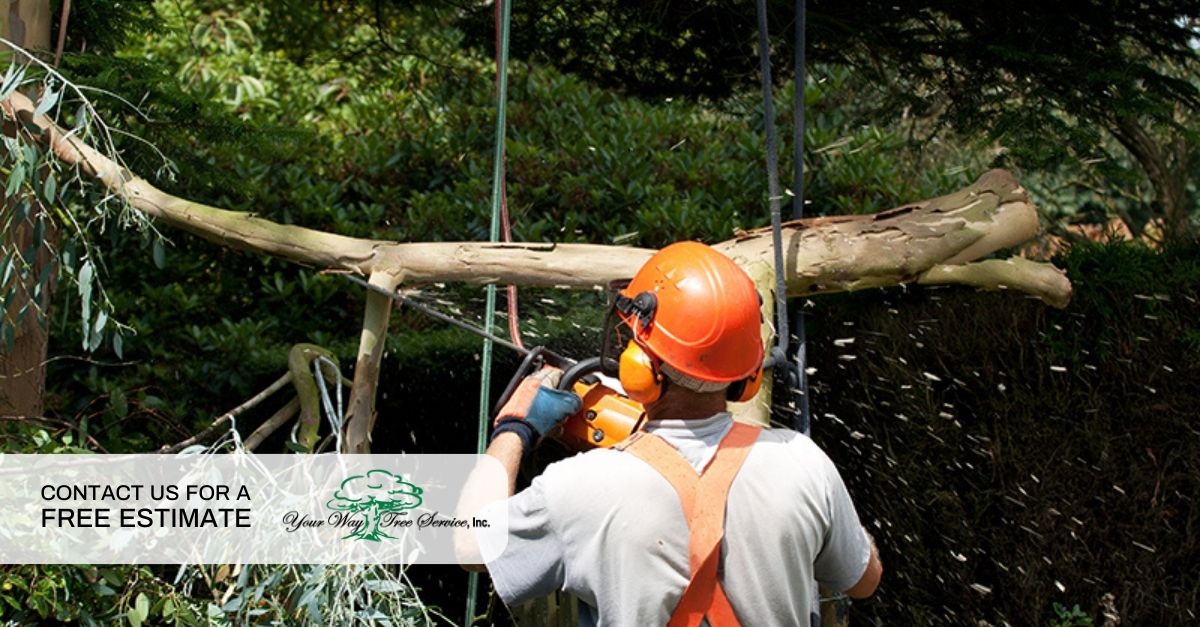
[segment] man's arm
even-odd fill
[[[881,579],[883,569],[873,537],[867,533],[870,544],[870,555],[867,567],[857,583],[845,592],[851,599],[864,599],[872,596],[878,586]]]
[[[580,410],[581,399],[572,392],[553,389],[563,372],[554,368],[546,367],[522,381],[505,405],[499,410],[494,422],[493,438],[485,454],[500,462],[507,475],[507,488],[501,495],[493,474],[477,466],[468,479],[459,502],[458,516],[473,516],[490,503],[513,496],[520,464],[526,449],[568,417]],[[474,529],[458,528],[455,534],[455,551],[460,564],[467,570],[478,571],[485,568]]]
[[[514,433],[500,433],[492,442],[486,451],[487,455],[499,461],[507,475],[507,492],[499,496],[508,497],[514,495],[517,475],[524,450],[522,439]],[[495,500],[498,495],[489,494],[491,482],[483,478],[486,471],[476,467],[464,487],[458,510],[460,517],[474,516],[482,508]],[[481,571],[485,569],[474,530],[469,528],[456,528],[454,537],[456,555],[463,568],[469,571]]]

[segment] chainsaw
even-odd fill
[[[582,409],[562,423],[561,429],[551,434],[571,449],[582,450],[599,447],[608,448],[620,442],[639,429],[646,419],[644,406],[624,396],[610,385],[611,379],[603,374],[602,357],[594,357],[577,361],[566,358],[539,345],[528,352],[496,404],[496,408],[504,406],[522,379],[548,365],[563,371],[556,388],[560,390],[571,391],[582,399]]]

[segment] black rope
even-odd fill
[[[795,91],[793,103],[794,133],[793,152],[794,163],[793,178],[793,219],[801,219],[804,212],[804,180],[805,110],[804,103],[806,80],[805,55],[806,45],[806,0],[796,0],[795,45],[794,61],[795,81]],[[802,305],[799,299],[789,306],[796,340],[793,353],[798,390],[798,413],[794,416],[793,429],[809,435],[811,428],[807,366],[805,318]]]
[[[786,304],[786,282],[784,272],[784,256],[781,229],[780,193],[778,180],[777,145],[772,94],[772,86],[766,4],[765,0],[757,0],[760,61],[763,97],[763,111],[766,139],[766,166],[768,178],[768,197],[771,217],[776,279],[776,311],[777,315],[776,332],[777,342],[768,361],[777,368],[787,363],[785,348],[789,337]]]
[[[370,290],[390,298],[402,304],[417,310],[429,316],[489,340],[497,344],[523,355],[529,354],[529,349],[519,346],[480,327],[447,315],[394,291],[389,291],[360,278],[349,274],[342,274],[341,276]]]

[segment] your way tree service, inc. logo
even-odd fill
[[[268,534],[267,542],[287,555],[286,560],[315,559],[324,563],[457,563],[455,536],[461,529],[481,529],[492,535],[507,528],[507,517],[478,514],[479,508],[463,502],[463,488],[469,476],[481,476],[488,482],[486,503],[492,503],[491,494],[507,491],[507,476],[498,462],[482,471],[476,456],[453,456],[417,460],[400,458],[396,463],[362,460],[352,456],[335,464],[326,462],[323,468],[307,467],[280,483],[279,497],[263,507],[276,508],[266,519],[281,521],[281,533]],[[484,464],[494,460],[484,456]]]
[[[339,488],[325,506],[335,512],[326,520],[329,524],[340,527],[351,527],[353,531],[342,538],[373,541],[377,542],[385,538],[395,539],[384,530],[391,527],[406,527],[411,525],[411,519],[399,519],[406,511],[421,506],[423,489],[407,481],[402,477],[384,469],[373,469],[362,475],[353,475],[343,480]]]

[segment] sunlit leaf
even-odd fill
[[[26,67],[11,63],[0,87],[0,99],[6,98],[14,91],[24,78]]]
[[[41,116],[51,110],[58,101],[62,91],[55,91],[52,86],[48,86],[33,114],[34,118]]]

